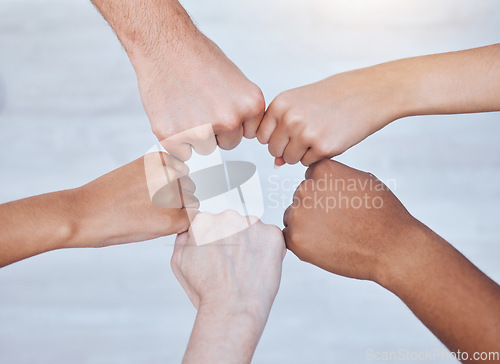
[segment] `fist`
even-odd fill
[[[330,272],[352,278],[372,280],[378,282],[393,260],[403,253],[411,252],[411,247],[402,246],[407,239],[399,238],[407,235],[410,229],[416,225],[416,221],[387,187],[373,175],[349,167],[335,161],[325,160],[311,166],[306,172],[306,180],[301,183],[295,194],[293,203],[286,211],[284,217],[284,234],[287,247],[300,259],[313,264]]]
[[[266,319],[278,290],[281,276],[282,263],[286,250],[282,233],[278,227],[264,224],[255,217],[244,217],[233,211],[227,211],[220,214],[199,213],[194,219],[188,232],[178,235],[171,261],[172,270],[193,304],[198,309],[203,305],[231,310],[248,310],[259,315],[261,319]],[[229,229],[234,232],[235,227],[239,227],[239,232],[217,241],[206,243],[198,240],[220,234],[220,230]]]
[[[276,164],[295,164],[299,162],[307,166],[323,159],[328,159],[342,153],[400,116],[397,112],[392,89],[387,90],[385,74],[376,68],[366,68],[336,75],[324,80],[305,86],[283,92],[274,99],[265,114],[257,133],[258,140],[263,144],[268,144],[269,151],[276,159]]]

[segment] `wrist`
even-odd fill
[[[266,323],[270,311],[270,307],[261,301],[256,302],[252,302],[249,300],[237,300],[225,297],[225,299],[216,301],[201,301],[198,309],[198,313],[204,315],[206,314],[224,316],[228,318],[232,318],[242,320],[251,326],[262,330]]]
[[[421,92],[419,84],[416,82],[413,70],[408,60],[398,60],[393,62],[383,63],[369,68],[375,74],[379,87],[379,93],[383,96],[380,106],[381,110],[386,110],[389,114],[387,118],[388,122],[387,124],[395,120],[410,116],[418,115],[421,103]]]
[[[71,189],[57,192],[58,206],[58,215],[61,219],[58,219],[57,228],[52,232],[54,245],[49,250],[72,248],[77,247],[80,237],[82,229],[82,206],[79,189]]]
[[[440,251],[444,248],[447,243],[425,225],[416,220],[418,222],[402,233],[398,243],[398,247],[393,254],[387,257],[384,265],[385,269],[377,276],[376,283],[392,292],[398,296],[404,295],[408,288],[415,290],[418,289],[419,283],[427,281],[427,275],[435,264],[440,264]]]
[[[204,326],[212,327],[220,335],[226,335],[227,337],[221,337],[222,340],[230,340],[233,338],[237,338],[233,343],[235,347],[242,345],[254,351],[265,327],[267,319],[263,319],[259,312],[244,308],[232,307],[222,304],[217,306],[211,305],[200,305],[197,315],[196,321]]]
[[[60,248],[78,248],[95,246],[99,244],[99,239],[96,235],[96,230],[104,230],[97,228],[95,220],[100,218],[97,213],[99,209],[95,201],[92,200],[92,195],[85,186],[84,186],[67,191],[67,202],[70,209],[67,214],[67,224],[70,228],[66,229],[70,232],[67,236],[64,245]]]
[[[223,303],[217,305],[203,303],[198,308],[198,312],[188,346],[185,355],[183,359],[183,363],[250,363],[252,357],[265,325],[261,320],[252,313],[246,310]]]

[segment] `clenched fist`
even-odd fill
[[[371,174],[360,171],[331,160],[325,160],[310,167],[306,173],[306,179],[298,188],[295,194],[293,203],[286,211],[284,217],[284,233],[287,247],[302,260],[309,262],[331,272],[348,277],[378,281],[380,277],[397,256],[405,253],[408,246],[404,246],[400,237],[406,234],[419,224],[385,185]]]

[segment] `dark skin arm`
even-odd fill
[[[336,274],[357,279],[372,280],[396,294],[435,335],[453,352],[467,352],[471,360],[475,352],[500,352],[500,286],[479,270],[451,245],[412,216],[386,186],[370,174],[353,169],[337,162],[328,160],[312,165],[306,173],[306,180],[299,186],[294,199],[294,204],[287,209],[284,217],[286,246],[301,259]],[[311,202],[319,198],[326,199],[323,208],[314,208]]]

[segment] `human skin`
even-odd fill
[[[411,215],[389,189],[371,174],[356,170],[334,161],[322,161],[311,166],[306,173],[306,180],[299,186],[294,197],[294,202],[286,211],[284,217],[284,234],[287,247],[302,260],[315,265],[332,273],[352,278],[374,281],[398,296],[429,329],[453,352],[467,352],[472,359],[474,352],[500,352],[500,286],[485,275],[451,245]],[[329,208],[311,205],[312,201],[331,197]],[[362,206],[358,208],[360,200],[364,200]],[[332,208],[334,198],[337,205]]]
[[[0,231],[0,267],[48,251],[65,248],[98,247],[141,241],[186,231],[189,226],[189,219],[186,208],[162,208],[152,204],[146,179],[144,162],[146,157],[142,157],[99,178],[81,187],[27,198],[21,200],[0,204],[0,220],[2,224]],[[174,206],[178,200],[193,209],[197,208],[198,203],[193,194],[194,184],[184,176],[188,171],[186,165],[161,152],[165,169],[172,178],[173,186],[170,205]],[[182,186],[182,199],[179,200],[179,185]]]
[[[196,215],[188,232],[178,235],[171,262],[172,270],[198,312],[183,363],[250,363],[254,352],[264,328],[273,302],[278,290],[281,277],[282,263],[286,250],[282,233],[277,226],[263,224],[258,218],[241,216],[233,211],[227,211],[217,215],[202,213]],[[241,231],[220,240],[208,243],[195,240],[211,235],[214,229],[220,235],[220,229],[240,227]],[[252,224],[248,228],[248,220]]]
[[[301,163],[307,166],[322,159],[327,159],[340,154],[393,121],[405,117],[419,115],[467,113],[500,111],[500,43],[490,46],[455,52],[404,59],[338,74],[318,82],[281,93],[270,104],[258,129],[257,137],[260,142],[268,145],[270,153],[276,158],[276,165]]]
[[[136,72],[142,103],[151,123],[153,132],[160,142],[181,132],[200,125],[211,124],[219,146],[224,149],[231,149],[238,145],[242,137],[254,137],[265,110],[265,101],[260,88],[246,78],[239,68],[225,56],[218,46],[199,31],[178,1],[170,0],[141,1],[137,0],[92,0],[96,6],[114,30],[124,47]],[[183,160],[187,160],[191,154],[190,144],[194,141],[186,141],[177,145],[170,142],[163,145],[169,153]]]

